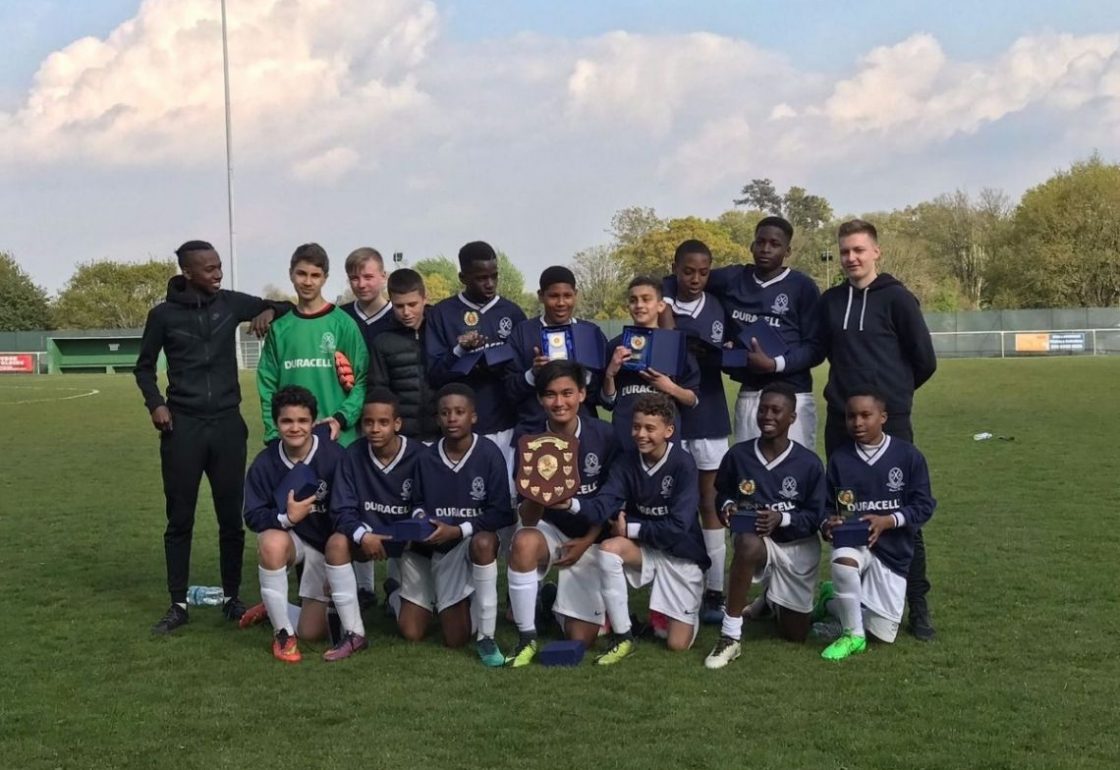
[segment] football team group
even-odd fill
[[[422,276],[408,268],[387,272],[377,250],[358,248],[345,261],[354,302],[338,307],[322,297],[330,261],[319,244],[304,244],[292,254],[289,272],[297,302],[273,302],[221,289],[222,260],[209,243],[189,240],[176,251],[181,272],[148,317],[135,374],[158,435],[167,520],[164,538],[170,606],[152,632],[165,635],[188,623],[187,596],[191,541],[201,476],[208,477],[218,523],[224,615],[244,629],[268,620],[276,659],[299,662],[299,642],[329,639],[323,660],[339,661],[369,648],[362,614],[378,604],[375,563],[386,562],[382,602],[405,640],[422,641],[436,618],[444,645],[461,648],[471,642],[485,666],[525,667],[542,652],[537,628],[556,623],[566,641],[601,650],[595,663],[613,665],[634,653],[637,639],[648,634],[677,651],[690,649],[702,622],[721,627],[704,666],[721,669],[740,656],[744,622],[773,622],[784,639],[805,644],[816,621],[832,618],[838,633],[820,654],[835,661],[867,650],[869,639],[891,644],[902,625],[919,640],[933,639],[922,529],[935,510],[926,462],[913,443],[912,396],[937,367],[931,341],[916,298],[896,279],[877,270],[880,251],[874,225],[855,219],[838,228],[839,254],[846,280],[822,293],[808,276],[786,266],[794,228],[784,218],[766,217],[756,227],[750,264],[712,268],[712,252],[697,239],[679,244],[668,277],[635,277],[628,286],[629,325],[610,342],[596,324],[577,317],[578,287],[570,269],[550,266],[539,277],[540,316],[532,318],[499,294],[498,256],[487,242],[469,242],[458,252],[460,293],[429,306]],[[257,375],[266,443],[246,470],[248,430],[241,416],[235,329],[245,321],[264,339]],[[245,525],[256,534],[261,603],[248,608],[239,600]],[[517,628],[518,644],[505,656],[494,639],[499,612],[499,562],[507,570],[506,619]],[[823,464],[816,453],[817,418],[811,370],[828,360]],[[542,463],[522,439],[544,434],[572,450]],[[646,619],[630,614],[629,590],[649,586]],[[725,393],[724,374],[741,386],[730,410]],[[542,467],[560,495],[538,495]],[[166,360],[167,394],[160,391],[157,369],[161,351]],[[298,605],[289,601],[289,570],[298,576]],[[822,548],[828,549],[828,581],[820,582]]]

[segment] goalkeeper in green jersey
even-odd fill
[[[258,389],[261,400],[266,442],[278,437],[276,427],[271,417],[271,406],[273,394],[283,386],[296,385],[309,389],[319,403],[320,421],[330,425],[332,438],[347,446],[357,437],[357,429],[364,400],[368,358],[368,351],[360,329],[349,315],[324,299],[322,292],[329,270],[329,259],[324,249],[316,243],[300,245],[291,256],[290,278],[298,298],[295,311],[274,322],[263,348],[257,374]]]

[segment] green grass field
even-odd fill
[[[171,638],[152,639],[148,629],[166,608],[162,546],[163,508],[155,434],[129,375],[0,379],[0,411],[6,454],[0,485],[0,673],[0,767],[410,767],[1109,768],[1120,766],[1120,592],[1115,572],[1120,546],[1120,484],[1117,479],[1120,359],[1065,359],[948,361],[918,397],[916,434],[930,462],[939,508],[927,531],[938,641],[924,646],[909,637],[838,665],[819,660],[819,642],[797,647],[778,640],[766,626],[749,629],[743,657],[725,671],[709,672],[701,664],[717,633],[704,628],[693,651],[675,656],[647,642],[635,657],[614,668],[485,670],[470,652],[403,643],[376,611],[370,653],[340,664],[321,664],[312,644],[298,667],[272,661],[265,627],[240,633],[211,608],[192,609],[190,625]],[[218,584],[216,529],[209,501],[199,504],[191,582]],[[247,375],[245,410],[256,447],[261,431],[254,389]],[[252,539],[247,544],[244,597],[257,598]],[[1015,437],[1012,442],[971,440],[980,429]],[[516,632],[500,620],[499,640],[510,646]]]

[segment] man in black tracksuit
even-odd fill
[[[932,377],[937,365],[931,337],[915,296],[896,278],[876,271],[880,254],[875,226],[859,219],[843,223],[839,230],[840,259],[848,281],[825,291],[820,300],[818,339],[831,364],[825,394],[827,405],[825,447],[827,455],[849,439],[845,422],[845,402],[850,393],[872,390],[886,397],[888,418],[883,431],[913,444],[911,414],[914,391]],[[926,551],[920,528],[915,535],[914,553],[907,581],[910,632],[919,639],[930,640],[934,635],[926,597],[931,587],[926,575]]]
[[[244,540],[242,514],[247,428],[239,412],[240,396],[234,334],[240,322],[254,320],[254,330],[262,334],[274,316],[290,309],[289,303],[273,303],[241,293],[220,290],[222,273],[220,257],[208,242],[189,241],[175,251],[183,274],[170,279],[166,301],[149,311],[134,374],[155,427],[160,433],[160,452],[167,521],[164,540],[170,608],[151,631],[163,635],[188,622],[186,605],[192,533],[201,474],[207,473],[219,525],[220,565],[226,617],[236,621],[245,611],[239,597]],[[158,388],[157,363],[161,348],[166,356],[168,384],[166,401]]]
[[[370,360],[367,391],[375,387],[386,387],[396,394],[400,401],[398,410],[402,420],[401,434],[420,441],[432,442],[440,438],[441,434],[436,417],[436,403],[428,380],[423,327],[426,315],[426,293],[422,277],[413,270],[405,268],[392,271],[388,281],[389,297],[393,312],[393,324],[375,337],[370,347]]]

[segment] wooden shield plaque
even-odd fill
[[[547,507],[553,507],[574,496],[580,487],[579,462],[579,444],[576,438],[553,433],[522,436],[518,443],[515,484],[518,495]]]

